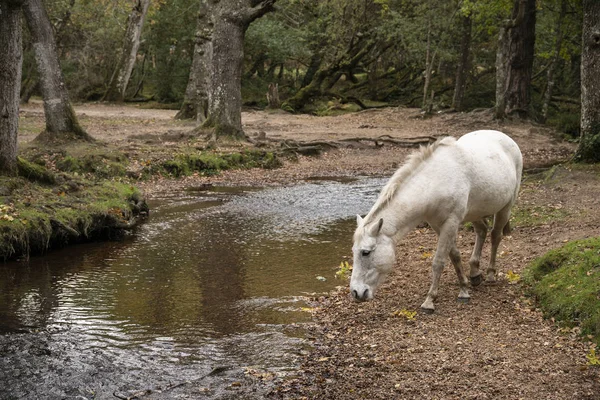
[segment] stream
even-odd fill
[[[76,245],[25,261],[0,264],[0,399],[113,399],[137,395],[144,399],[208,398],[215,399],[262,398],[264,387],[256,382],[284,375],[293,375],[309,345],[304,336],[304,325],[311,320],[305,299],[328,291],[347,282],[335,279],[336,268],[350,253],[356,214],[368,212],[385,180],[377,178],[313,179],[288,187],[264,189],[237,187],[201,187],[161,196],[150,201],[151,213],[149,219],[121,241]]]

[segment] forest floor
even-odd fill
[[[586,366],[586,357],[592,345],[591,339],[579,337],[577,328],[567,329],[545,319],[525,291],[518,277],[532,260],[567,241],[600,235],[600,166],[575,166],[568,163],[548,170],[550,166],[568,161],[576,147],[549,128],[521,121],[496,122],[488,112],[443,114],[425,118],[415,109],[389,108],[329,117],[294,115],[281,112],[248,111],[243,114],[244,129],[252,137],[265,133],[267,138],[276,140],[333,141],[353,137],[375,138],[384,135],[400,138],[445,135],[459,136],[476,129],[498,129],[510,135],[523,150],[526,173],[514,215],[512,235],[502,241],[499,253],[499,284],[491,286],[473,288],[470,304],[456,302],[458,287],[453,268],[445,268],[434,315],[410,314],[418,309],[430,285],[430,266],[436,243],[435,233],[425,228],[414,230],[399,244],[395,269],[372,302],[358,304],[349,300],[345,284],[334,293],[314,299],[314,322],[308,330],[314,349],[307,355],[297,376],[277,381],[271,395],[276,398],[311,399],[600,399],[600,368]],[[381,147],[366,141],[353,146],[327,151],[317,157],[298,156],[296,160],[285,160],[283,167],[276,169],[228,170],[216,176],[193,175],[179,179],[159,178],[138,182],[148,196],[183,186],[203,184],[250,185],[291,185],[303,178],[318,176],[389,176],[402,162],[411,149],[385,144]],[[193,123],[173,121],[175,111],[143,109],[139,107],[88,104],[76,107],[82,125],[96,139],[120,149],[130,157],[141,160],[153,152],[170,148],[175,152],[187,143]],[[26,144],[42,129],[43,115],[41,105],[34,103],[22,109],[20,142]],[[464,263],[468,259],[475,235],[464,228],[458,238]],[[486,244],[481,266],[486,266],[490,246]]]

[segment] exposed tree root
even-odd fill
[[[372,145],[376,147],[381,147],[387,144],[399,147],[414,148],[434,142],[441,136],[422,136],[407,138],[395,138],[389,135],[383,135],[376,137],[355,137],[329,141],[318,140],[312,141],[299,141],[287,139],[277,139],[269,138],[262,134],[258,139],[247,137],[248,141],[258,147],[261,147],[276,144],[281,148],[279,152],[283,154],[295,153],[306,155],[317,155],[328,149],[365,147]]]

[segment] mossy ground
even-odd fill
[[[141,192],[135,187],[136,182],[158,176],[180,177],[193,174],[214,175],[224,170],[250,168],[274,168],[282,164],[273,152],[245,147],[222,150],[206,149],[197,145],[192,138],[184,137],[178,145],[173,147],[158,146],[154,144],[131,151],[125,148],[99,143],[76,142],[56,147],[32,142],[22,147],[20,152],[18,177],[0,177],[0,259],[4,260],[42,253],[51,248],[64,246],[69,243],[119,236],[124,230],[133,227],[136,221],[148,211]]]
[[[140,191],[128,183],[115,180],[96,180],[59,173],[55,175],[55,183],[36,182],[22,177],[0,177],[0,259],[8,259],[42,253],[53,247],[60,247],[70,243],[97,239],[114,237],[133,225],[137,217],[148,211]]]
[[[529,287],[530,292],[535,296],[541,308],[546,315],[560,321],[568,326],[578,325],[581,329],[582,334],[591,335],[596,343],[600,344],[600,237],[569,242],[562,247],[550,251],[533,262],[525,271],[524,278]]]

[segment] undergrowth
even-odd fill
[[[524,280],[528,285],[529,291],[536,299],[545,316],[554,318],[568,326],[579,326],[583,335],[591,335],[596,343],[600,345],[600,237],[570,242],[559,248],[550,251],[543,256],[535,260],[526,270],[524,274]]]

